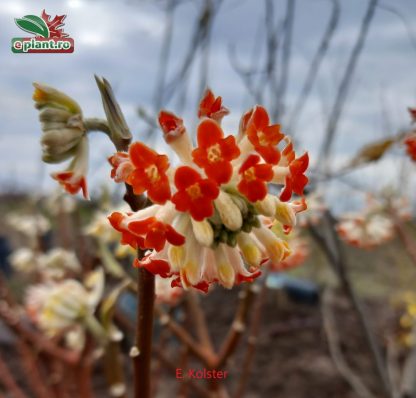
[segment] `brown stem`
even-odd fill
[[[332,359],[339,372],[342,376],[350,385],[359,397],[364,398],[375,398],[374,396],[366,386],[356,372],[350,367],[345,359],[341,349],[341,343],[337,331],[337,327],[332,307],[333,296],[331,291],[328,288],[323,294],[321,307],[324,327],[328,341],[329,348]]]
[[[23,340],[19,339],[17,343],[17,347],[20,354],[21,364],[26,376],[27,381],[37,398],[52,398],[53,396],[42,381],[44,376],[41,372],[39,365],[39,358],[36,358],[29,346]]]
[[[198,339],[204,347],[212,353],[214,352],[214,348],[212,342],[209,332],[204,314],[200,306],[200,301],[199,297],[193,290],[188,291],[186,296],[190,318],[193,322],[195,326],[196,332]]]
[[[206,351],[182,326],[177,323],[167,314],[159,307],[156,307],[155,311],[159,318],[162,325],[167,327],[183,344],[187,346],[192,353],[203,362],[206,366],[210,367],[214,367],[217,360],[216,356]]]
[[[368,315],[359,298],[356,293],[348,275],[345,254],[338,237],[335,227],[336,222],[331,213],[327,210],[326,217],[329,222],[329,229],[332,239],[332,244],[316,230],[314,226],[309,225],[309,230],[312,236],[321,248],[335,272],[346,294],[350,301],[355,312],[372,356],[373,364],[381,385],[384,391],[384,396],[391,397],[391,391],[382,354],[378,343],[368,320]]]
[[[247,284],[244,290],[241,291],[239,296],[240,300],[233,322],[226,338],[220,350],[217,362],[216,361],[215,367],[219,369],[223,368],[231,355],[233,354],[245,330],[247,319],[255,293],[256,288],[255,285]]]
[[[150,398],[151,388],[151,379],[150,375],[151,365],[152,341],[154,307],[155,293],[155,276],[144,268],[138,268],[138,303],[137,318],[136,341],[136,345],[132,350],[132,355],[134,368],[135,386],[135,398]]]
[[[239,381],[238,387],[234,396],[235,398],[239,398],[243,397],[245,390],[246,390],[256,350],[258,338],[262,316],[262,312],[266,296],[267,291],[267,287],[266,283],[267,279],[267,274],[261,281],[260,293],[254,305],[253,310],[253,314],[251,322],[249,336],[247,342],[247,348],[243,362],[241,375]]]
[[[13,397],[14,398],[28,398],[28,397],[18,385],[15,380],[11,372],[6,364],[3,360],[1,356],[0,357],[0,380],[1,384],[8,389]]]
[[[409,234],[402,220],[392,213],[391,213],[394,221],[396,230],[402,242],[409,257],[416,266],[416,248],[414,244],[414,240]]]
[[[114,396],[117,390],[117,397],[123,398],[127,398],[127,391],[126,384],[124,376],[123,366],[119,342],[112,341],[105,347],[104,362],[104,368],[108,386],[110,391],[110,395]]]
[[[94,395],[92,385],[92,375],[93,355],[94,343],[91,336],[87,336],[86,344],[82,352],[82,358],[79,364],[75,370],[76,378],[78,386],[78,390],[80,397],[87,398],[94,398]]]

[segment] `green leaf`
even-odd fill
[[[18,27],[27,32],[47,38],[49,37],[49,29],[44,20],[38,16],[32,15],[27,15],[20,19],[16,18],[15,21]]]

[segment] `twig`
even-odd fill
[[[267,290],[267,275],[265,275],[261,282],[260,291],[253,308],[253,312],[247,344],[246,352],[243,361],[241,374],[239,380],[237,389],[234,395],[235,398],[242,398],[246,390],[256,351],[256,350],[262,317],[264,303],[266,298]]]
[[[11,372],[1,356],[0,357],[0,381],[10,392],[13,397],[14,398],[28,398],[28,397],[18,385],[15,380]]]
[[[43,376],[40,371],[39,364],[39,357],[37,361],[32,351],[28,345],[20,338],[17,343],[17,348],[20,354],[21,364],[24,370],[27,381],[37,398],[53,398],[52,393],[47,389],[42,381],[43,380]]]
[[[368,32],[371,23],[377,6],[378,0],[370,0],[360,28],[360,31],[351,53],[342,79],[338,88],[336,96],[328,121],[326,128],[322,147],[320,152],[319,159],[323,159],[320,164],[321,169],[325,170],[327,165],[329,153],[330,153],[340,118],[348,95],[351,82],[356,66],[364,45]]]
[[[414,242],[414,238],[411,237],[406,229],[406,227],[401,219],[398,217],[392,212],[391,211],[391,215],[393,218],[396,230],[405,248],[406,252],[413,263],[416,267],[416,248]]]
[[[227,336],[220,350],[217,361],[214,367],[220,369],[225,366],[229,358],[234,352],[246,328],[247,319],[254,296],[257,292],[257,285],[247,284],[244,290],[240,291],[239,297],[240,301],[232,324]],[[266,263],[263,267],[267,267]]]
[[[399,383],[400,377],[399,360],[398,355],[399,357],[398,350],[394,335],[387,339],[387,370],[392,391],[392,398],[400,398],[399,386],[400,382]]]
[[[337,328],[335,318],[331,306],[333,299],[332,294],[328,289],[324,291],[323,296],[321,310],[322,310],[323,322],[328,341],[329,348],[333,361],[339,372],[355,391],[359,397],[364,398],[376,398],[367,388],[361,379],[348,365],[342,353],[340,346],[339,337],[337,333]]]
[[[208,349],[213,353],[214,349],[204,314],[200,306],[200,300],[198,296],[193,290],[187,292],[186,297],[189,312],[190,316],[190,320],[194,323],[197,336],[202,345]]]
[[[339,0],[331,0],[332,6],[332,12],[326,29],[313,59],[311,63],[302,88],[291,113],[287,126],[287,133],[293,137],[296,133],[295,128],[309,96],[314,83],[323,60],[326,54],[333,36],[338,24],[340,13],[340,9]]]
[[[281,120],[285,110],[285,97],[287,85],[289,78],[289,69],[291,57],[292,37],[295,14],[295,10],[296,0],[287,0],[286,7],[286,14],[284,22],[284,39],[282,44],[281,71],[278,83],[276,89],[276,97],[277,101],[273,110],[273,120],[276,121]]]
[[[334,270],[340,281],[342,286],[350,301],[356,314],[362,329],[372,356],[374,366],[381,384],[384,390],[385,395],[391,397],[390,387],[383,358],[379,346],[368,321],[368,316],[360,300],[356,294],[347,273],[347,266],[345,262],[345,255],[342,247],[335,230],[335,220],[330,212],[326,211],[326,217],[330,224],[328,229],[331,234],[333,248],[330,247],[330,244],[313,226],[309,225],[309,230],[312,236],[321,248],[327,258],[329,263]]]
[[[203,347],[180,325],[173,320],[172,317],[166,314],[158,305],[155,310],[159,318],[162,325],[167,327],[179,340],[189,348],[190,352],[203,362],[207,367],[214,368],[217,360],[216,356],[208,351]]]

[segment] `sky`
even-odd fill
[[[44,0],[40,6],[31,0],[1,0],[0,5],[0,89],[0,170],[0,190],[15,188],[38,193],[55,186],[47,174],[62,168],[62,165],[44,166],[40,159],[40,128],[31,98],[33,81],[46,83],[63,91],[77,100],[86,116],[104,116],[93,74],[106,77],[111,83],[133,133],[139,139],[148,127],[137,115],[138,106],[152,114],[160,52],[165,28],[164,0]],[[410,123],[406,108],[416,104],[416,81],[413,74],[416,61],[416,0],[383,0],[376,12],[363,53],[359,61],[334,147],[334,162],[342,164],[364,144],[372,140],[393,134]],[[214,26],[208,68],[208,84],[217,95],[221,95],[231,114],[224,121],[225,131],[235,132],[242,112],[255,104],[230,63],[229,48],[234,47],[240,63],[248,66],[254,46],[259,46],[261,55],[262,42],[256,32],[264,19],[264,2],[257,0],[224,0]],[[306,107],[297,125],[298,151],[308,150],[314,162],[322,141],[326,117],[331,106],[368,2],[364,0],[340,0],[341,14],[339,25]],[[331,3],[327,0],[297,0],[287,104],[289,110],[298,94],[329,17]],[[66,14],[65,30],[75,40],[74,54],[12,54],[10,47],[11,38],[23,36],[13,19],[29,14],[40,15],[43,8],[51,15]],[[193,24],[200,10],[201,1],[185,0],[175,9],[171,57],[168,64],[168,80],[174,79],[192,36]],[[401,161],[402,169],[415,167],[405,161],[397,149],[397,154],[351,177],[375,189],[383,185],[398,182],[397,163]],[[89,181],[93,188],[109,182],[109,167],[104,159],[112,153],[112,146],[97,133],[91,137]],[[199,93],[199,66],[190,75],[189,101],[185,105],[176,100],[164,105],[171,110],[180,111],[189,126],[194,126]],[[282,19],[285,9],[285,0],[275,0],[277,18]],[[158,150],[164,150],[163,142],[157,141]],[[337,194],[345,197],[342,188],[337,187]],[[390,6],[400,15],[387,10]]]

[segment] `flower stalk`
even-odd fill
[[[151,378],[150,378],[152,346],[153,324],[154,305],[155,293],[155,276],[144,268],[139,268],[137,280],[138,282],[138,293],[137,295],[138,301],[136,333],[136,348],[135,353],[138,354],[133,356],[134,366],[135,389],[134,398],[150,398],[151,394]],[[139,252],[138,257],[142,254]]]
[[[137,296],[138,304],[136,326],[136,343],[131,352],[134,369],[134,398],[150,398],[151,390],[150,372],[151,366],[153,319],[155,292],[155,276],[144,268],[139,268],[137,278],[138,285]],[[97,120],[95,124],[91,123],[90,127],[96,127],[102,131],[105,127],[105,132],[109,135],[117,150],[120,151],[127,151],[131,142],[132,137],[122,112],[115,98],[113,91],[109,82],[96,76],[96,81],[101,94],[102,99],[108,122],[102,125]],[[147,199],[144,195],[135,195],[131,185],[125,184],[126,188],[124,199],[129,205],[134,212],[146,207]],[[142,260],[143,253],[139,248],[137,256],[138,260]]]

